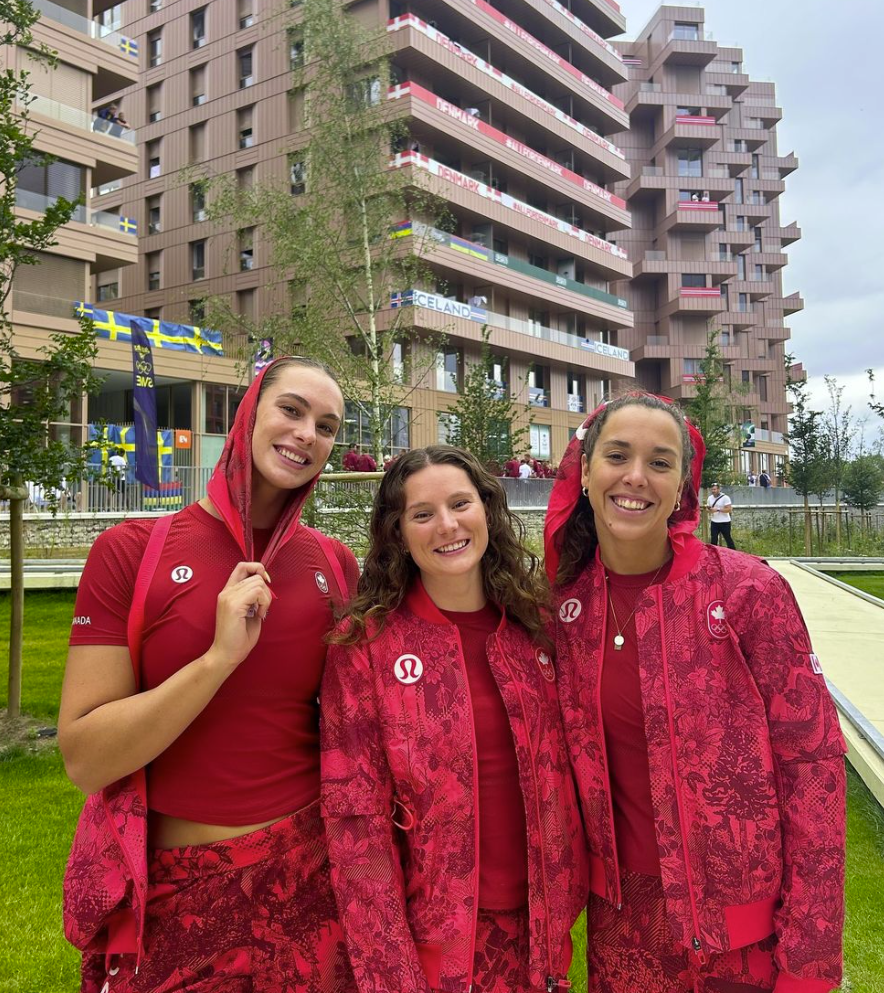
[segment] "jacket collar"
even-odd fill
[[[678,541],[671,541],[673,560],[670,570],[660,585],[668,585],[683,578],[693,571],[697,565],[705,547],[703,542],[692,535],[682,535]],[[600,554],[600,547],[597,545],[594,558],[593,567],[600,576],[604,569]]]
[[[433,624],[454,626],[452,622],[442,613],[425,589],[420,576],[416,576],[403,601],[405,607],[420,618]],[[500,635],[504,630],[507,622],[505,609],[500,604],[495,604],[501,613],[501,619],[497,631]]]

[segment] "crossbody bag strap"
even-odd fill
[[[136,576],[127,624],[127,641],[135,678],[136,687],[140,688],[140,664],[142,636],[144,627],[146,597],[157,567],[173,518],[177,515],[171,514],[158,519],[152,529]]]

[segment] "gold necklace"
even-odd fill
[[[641,592],[637,598],[635,606],[623,626],[619,623],[610,590],[610,581],[607,572],[605,573],[606,583],[606,590],[609,604],[617,632],[613,639],[614,647],[615,651],[620,651],[625,643],[625,638],[622,632],[624,631],[637,611]],[[658,569],[651,581],[648,585],[654,585],[659,575],[666,563],[665,561]]]

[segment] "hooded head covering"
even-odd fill
[[[607,403],[602,403],[589,414],[570,442],[561,461],[549,501],[544,530],[545,564],[550,583],[554,583],[558,570],[564,528],[581,496],[581,457],[584,439],[588,428],[606,407]],[[669,517],[669,537],[674,550],[679,552],[699,524],[699,493],[702,467],[705,454],[705,444],[699,431],[686,416],[685,421],[694,451],[690,479],[683,489],[679,509]],[[658,396],[639,391],[624,396],[649,396],[668,404],[673,402],[670,398]]]
[[[255,425],[260,389],[265,377],[279,362],[285,362],[288,357],[280,357],[263,368],[248,388],[238,408],[233,425],[228,435],[222,452],[207,486],[207,494],[242,552],[246,562],[254,559],[254,547],[251,515],[252,493],[252,438]],[[303,506],[318,479],[318,475],[293,491],[277,523],[262,560],[267,567],[279,549],[286,542],[297,527]]]

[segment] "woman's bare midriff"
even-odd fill
[[[231,826],[207,824],[169,816],[151,810],[148,815],[149,847],[154,848],[177,848],[186,846],[207,844],[242,836],[273,824],[289,815],[285,815],[255,824]]]

